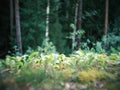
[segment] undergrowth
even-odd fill
[[[110,54],[109,56],[105,53],[98,54],[98,53],[91,52],[87,52],[80,50],[78,50],[69,56],[63,55],[65,54],[51,53],[45,53],[37,51],[33,51],[32,53],[26,54],[22,56],[7,56],[5,60],[4,61],[0,61],[0,79],[1,86],[0,84],[0,89],[7,88],[9,88],[9,90],[21,90],[19,89],[26,90],[30,90],[31,87],[32,89],[33,90],[44,90],[42,89],[49,90],[71,90],[65,88],[70,88],[71,86],[71,83],[75,83],[73,85],[75,84],[74,88],[78,88],[80,83],[80,85],[85,84],[89,84],[93,82],[97,82],[103,80],[101,81],[113,80],[117,79],[117,75],[114,74],[108,71],[107,71],[110,66],[119,65],[120,63],[120,53],[114,54]],[[75,90],[79,90],[77,89],[72,89]]]

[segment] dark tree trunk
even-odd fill
[[[78,6],[77,17],[76,30],[77,32],[82,29],[82,2],[83,4],[82,0],[78,0]],[[77,41],[76,49],[77,51],[80,47],[81,39],[81,37],[79,37],[78,33],[76,36],[76,43]]]
[[[13,35],[13,22],[14,18],[13,13],[13,0],[10,0],[10,33],[12,37]]]
[[[105,28],[104,32],[105,38],[104,49],[107,49],[108,47],[107,39],[108,35],[108,12],[109,4],[109,0],[106,0],[105,9]]]
[[[82,0],[79,0],[78,3],[78,9],[77,20],[77,24],[76,29],[79,30],[82,28]]]
[[[15,15],[16,25],[16,29],[17,43],[18,49],[20,54],[22,54],[22,47],[21,34],[20,26],[20,22],[19,9],[19,0],[15,0]]]
[[[109,0],[106,0],[106,3],[105,8],[106,6],[105,11],[105,29],[104,33],[107,38],[108,32],[108,12],[109,4]]]

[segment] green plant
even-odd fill
[[[110,52],[116,52],[117,52],[117,48],[119,51],[118,47],[119,49],[119,45],[120,37],[119,36],[113,33],[109,33],[107,39],[104,35],[102,38],[102,43],[107,46],[103,47]],[[114,46],[114,50],[113,48]],[[116,48],[116,51],[115,50]]]
[[[3,65],[1,59],[0,61],[0,69]]]
[[[96,52],[101,53],[105,53],[105,51],[102,46],[102,43],[100,42],[96,42],[96,44],[95,48]]]
[[[75,66],[73,67],[79,68],[81,70],[89,69],[89,68],[104,69],[106,66],[106,62],[108,59],[108,58],[105,53],[99,54],[92,52],[87,52],[80,50],[76,52],[72,55],[70,56],[72,57],[70,57],[73,61],[69,63],[74,63]]]
[[[24,85],[28,83],[32,85],[36,85],[36,86],[42,83],[48,79],[47,74],[45,71],[46,70],[39,69],[35,69],[35,70],[31,68],[26,68],[28,69],[23,68],[22,70],[16,78],[16,82],[21,85]]]
[[[49,42],[48,38],[47,40],[46,38],[43,42],[42,47],[38,47],[38,52],[46,54],[55,53],[56,53],[56,49],[52,42]]]
[[[49,87],[53,90],[58,90],[57,86],[59,86],[60,90],[62,90],[65,86],[66,84],[64,83],[68,82],[73,81],[76,83],[82,82],[83,83],[87,83],[87,84],[95,81],[95,82],[103,80],[107,81],[109,79],[113,80],[115,75],[116,77],[117,75],[115,74],[111,75],[108,70],[109,70],[110,67],[113,66],[119,65],[120,61],[120,53],[113,53],[108,56],[106,53],[98,53],[89,51],[87,52],[83,50],[80,49],[69,56],[67,56],[63,54],[59,54],[55,52],[51,52],[51,48],[50,47],[50,52],[48,53],[41,51],[36,51],[29,53],[31,54],[27,54],[20,56],[7,56],[5,60],[3,61],[2,62],[1,72],[2,76],[7,77],[5,80],[5,84],[11,83],[10,86],[14,86],[14,85],[18,88],[23,87],[22,89],[24,90],[25,86],[28,90],[28,88],[32,87],[35,89],[39,89],[37,88],[43,89],[47,89],[45,88]],[[48,47],[47,50],[49,50]],[[119,73],[118,71],[117,74]],[[62,82],[62,86],[61,84]]]

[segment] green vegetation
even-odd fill
[[[71,90],[72,87],[75,90],[83,89],[88,90],[88,89],[92,90],[101,89],[99,90],[108,89],[106,90],[111,89],[117,90],[117,87],[118,89],[120,83],[119,81],[120,79],[119,77],[120,73],[119,74],[120,66],[120,53],[112,54],[112,52],[109,56],[104,53],[98,54],[99,53],[90,52],[86,52],[82,50],[79,50],[68,56],[63,55],[65,54],[52,53],[48,53],[44,52],[40,51],[34,51],[28,54],[26,54],[22,56],[7,56],[5,60],[0,62],[0,89],[4,89],[8,88],[11,90],[32,90],[44,90],[42,89],[49,90]],[[112,82],[119,82],[119,83],[117,83],[113,85],[112,84]],[[113,86],[111,88],[108,84],[112,85]],[[48,51],[49,52],[50,48]]]
[[[0,90],[119,90],[120,86],[120,24],[120,0],[0,0],[0,47]]]

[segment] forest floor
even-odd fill
[[[118,65],[109,66],[109,68],[105,71],[108,72],[115,76],[115,79],[103,80],[100,81],[100,80],[94,82],[88,83],[84,83],[82,84],[70,81],[71,82],[63,82],[63,87],[61,82],[60,89],[59,88],[58,86],[53,88],[47,85],[47,84],[45,85],[43,85],[45,86],[41,88],[37,88],[37,89],[34,87],[30,85],[29,86],[29,82],[27,82],[23,85],[22,86],[18,84],[19,85],[14,85],[16,84],[14,78],[13,76],[12,78],[12,73],[14,72],[10,71],[4,71],[4,75],[1,74],[0,77],[0,90],[118,90],[120,89],[120,64]],[[51,86],[53,86],[52,84]],[[24,81],[23,82],[24,84]]]
[[[106,70],[117,77],[115,78],[117,79],[113,80],[109,81],[107,85],[106,86],[107,90],[119,90],[120,88],[120,63],[119,65],[115,65],[111,66]]]
[[[81,55],[81,53],[80,51],[80,55],[75,55],[68,57],[62,54],[63,55],[59,55],[55,56],[55,54],[53,54],[54,56],[53,58],[51,53],[51,55],[44,56],[40,55],[42,56],[37,56],[35,53],[28,56],[20,57],[14,57],[8,56],[5,61],[2,62],[2,66],[0,69],[0,90],[119,90],[120,88],[120,65],[119,60],[120,62],[120,58],[119,54],[114,54],[110,56],[105,56],[105,54],[96,54],[96,56],[92,53]],[[83,62],[80,60],[85,59],[84,61]],[[112,60],[107,60],[107,59],[111,59]],[[87,62],[85,60],[88,59]],[[54,58],[55,60],[55,61],[53,60]],[[101,68],[105,67],[104,68],[104,69]],[[56,60],[59,59],[58,61]],[[86,59],[85,57],[86,55]]]

